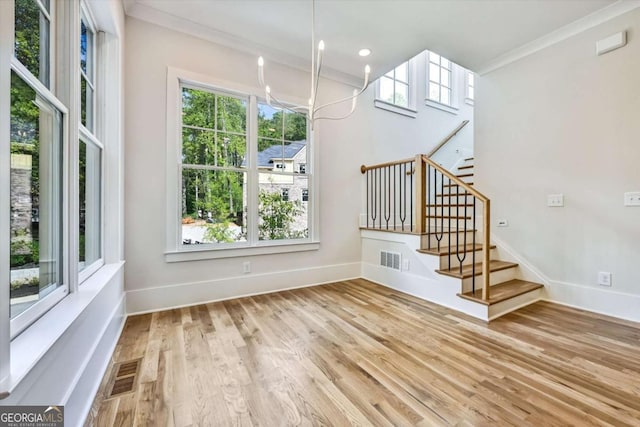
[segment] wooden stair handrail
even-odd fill
[[[415,161],[417,157],[412,157],[410,158],[387,162],[369,166],[363,165],[361,165],[360,170],[362,174],[366,173],[366,171],[379,168],[391,166],[398,165]]]
[[[426,155],[429,159],[430,158],[455,136],[457,135],[457,133],[469,123],[469,120],[465,120],[448,135],[433,149]]]
[[[474,196],[482,201],[483,205],[483,239],[482,260],[483,288],[482,297],[484,301],[489,301],[490,295],[490,199],[470,185],[465,182],[432,160],[426,155],[422,155],[422,162],[426,163],[437,170],[442,174]]]

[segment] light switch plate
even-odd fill
[[[611,282],[612,274],[609,272],[599,272],[598,275],[598,285],[603,286],[609,287],[611,286]]]
[[[564,199],[563,194],[552,194],[547,196],[547,206],[552,207],[563,207],[564,205]]]
[[[624,194],[624,206],[640,206],[640,192],[627,192],[625,193]]]

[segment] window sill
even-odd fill
[[[165,261],[169,263],[228,258],[275,254],[318,250],[320,247],[320,242],[313,242],[306,240],[303,242],[292,243],[291,241],[274,244],[275,243],[264,244],[248,247],[222,248],[211,248],[185,249],[177,251],[171,251],[165,252]]]
[[[458,114],[458,108],[440,103],[429,99],[425,99],[425,105],[434,108],[453,114]]]
[[[10,377],[0,390],[0,397],[7,397],[29,373],[88,306],[101,291],[123,267],[124,262],[105,265],[86,280],[78,292],[71,293],[62,300],[11,342],[11,366]]]
[[[465,98],[465,102],[467,105],[474,106],[474,100],[469,98]]]
[[[410,108],[404,107],[389,103],[380,99],[376,99],[374,102],[374,106],[385,110],[406,116],[413,118],[417,117],[417,110]]]

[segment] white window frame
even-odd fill
[[[102,99],[104,115],[96,118],[98,122],[109,119],[111,127],[102,126],[105,139],[116,143],[107,156],[103,156],[103,176],[107,164],[113,179],[107,184],[111,218],[108,228],[119,237],[109,243],[108,265],[95,274],[81,290],[78,286],[77,243],[78,211],[77,192],[78,172],[78,144],[80,129],[76,124],[80,116],[78,74],[80,51],[79,43],[81,6],[79,1],[61,1],[51,0],[49,13],[51,17],[49,48],[50,60],[49,72],[50,80],[48,89],[14,57],[14,0],[0,0],[0,151],[9,152],[10,137],[10,101],[11,71],[13,70],[44,99],[60,111],[62,126],[62,280],[63,285],[11,321],[9,304],[0,304],[0,400],[13,392],[24,379],[31,378],[28,374],[69,329],[108,284],[122,271],[121,229],[121,162],[120,118],[121,114],[120,93],[122,82],[120,75],[121,29],[117,24],[118,15],[106,8],[96,8],[101,25],[108,27],[109,34],[95,32],[100,44],[105,46],[104,53],[109,58],[99,58],[100,74],[106,77],[98,82],[98,93],[106,94]],[[9,259],[10,221],[9,215],[0,215],[0,284],[10,283]],[[7,201],[10,196],[10,156],[0,156],[0,200]],[[0,286],[0,301],[8,302],[10,298],[10,286]],[[106,220],[103,214],[101,223],[104,228]]]
[[[432,62],[430,56],[431,51],[425,51],[426,68],[425,75],[426,79],[425,94],[425,105],[451,113],[456,114],[458,113],[458,86],[459,66],[447,58],[437,54],[441,59],[437,62]],[[438,72],[442,73],[443,68],[450,73],[449,87],[438,82],[432,81],[430,66],[432,64],[438,65]],[[430,83],[437,84],[439,87],[439,93],[441,93],[443,87],[444,88],[450,91],[450,103],[447,104],[440,101],[441,97],[440,94],[438,101],[430,98]],[[441,63],[443,58],[449,62],[450,67],[442,66]],[[441,73],[438,79],[441,81]]]
[[[407,66],[408,80],[408,102],[406,107],[389,102],[385,100],[381,99],[380,87],[382,76],[375,83],[375,93],[374,106],[378,108],[413,118],[417,117],[416,100],[417,97],[416,84],[417,65],[414,57],[406,62]],[[396,80],[394,74],[394,89]],[[393,70],[395,74],[396,67]]]
[[[309,237],[302,239],[280,240],[258,240],[258,180],[260,171],[257,164],[258,130],[258,102],[265,102],[259,97],[262,91],[258,88],[216,79],[210,76],[169,67],[167,71],[167,159],[166,167],[167,185],[166,201],[167,213],[165,262],[177,262],[210,259],[305,251],[319,249],[319,215],[317,202],[313,195],[319,192],[313,190],[307,210],[308,214]],[[183,85],[193,88],[239,97],[248,97],[247,116],[247,136],[248,140],[247,153],[247,228],[249,236],[246,242],[239,242],[216,244],[182,245],[181,234],[181,172],[182,104],[181,89]],[[307,134],[307,168],[308,186],[315,189],[318,181],[315,164],[317,157],[313,134],[308,123]],[[281,100],[289,105],[306,105],[305,100],[289,98]],[[294,175],[296,173],[268,171],[272,174]]]
[[[475,92],[477,77],[472,71],[466,69],[465,74],[465,102],[468,104],[473,106],[475,101]],[[471,89],[473,89],[473,95],[471,95]]]
[[[85,74],[81,67],[80,63],[78,63],[78,69],[83,76],[87,77],[87,84],[91,84],[93,91],[92,104],[90,109],[87,109],[87,116],[90,112],[93,117],[91,118],[92,122],[93,132],[84,126],[81,119],[81,114],[78,115],[79,138],[77,144],[80,145],[80,140],[88,146],[91,145],[100,150],[100,164],[98,165],[100,172],[100,190],[97,196],[100,213],[100,222],[99,226],[100,240],[99,246],[100,256],[97,260],[88,265],[78,273],[78,284],[82,284],[105,264],[104,259],[105,246],[104,241],[104,220],[105,216],[104,199],[104,146],[100,139],[104,131],[100,127],[102,111],[97,110],[98,103],[97,99],[99,95],[97,86],[97,81],[100,71],[98,65],[98,58],[102,48],[100,42],[99,32],[95,23],[95,19],[89,7],[84,0],[81,3],[80,20],[84,21],[86,27],[93,32],[93,47],[91,50],[91,67],[87,59],[87,67],[91,75]],[[78,91],[81,97],[81,91],[79,86]],[[77,106],[81,109],[81,101]],[[79,253],[79,242],[78,244],[78,255]],[[86,241],[85,243],[85,253],[86,251]],[[80,224],[78,219],[78,228]],[[81,25],[79,20],[78,25]]]

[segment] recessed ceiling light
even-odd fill
[[[371,54],[371,50],[367,48],[362,48],[364,49],[360,49],[358,53],[360,55],[358,56],[364,57],[369,56]]]

